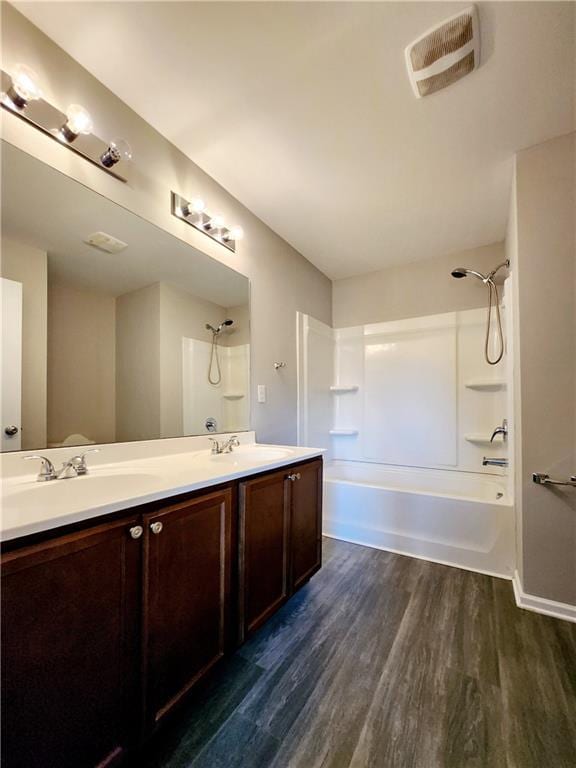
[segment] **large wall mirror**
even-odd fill
[[[162,438],[249,429],[250,383],[249,283],[248,279],[27,154],[2,141],[2,256],[0,265],[2,316],[2,450],[8,451]],[[120,240],[121,250],[114,250],[115,242]]]

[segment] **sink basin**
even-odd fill
[[[269,446],[247,445],[241,445],[230,453],[211,455],[211,460],[219,462],[240,465],[244,463],[254,463],[279,460],[287,458],[293,454],[292,450],[285,448]]]
[[[132,492],[136,486],[147,488],[161,481],[159,476],[143,472],[121,472],[114,471],[100,474],[90,474],[83,476],[38,483],[35,479],[27,479],[13,484],[5,482],[2,494],[4,503],[33,504],[55,497],[63,500],[76,498],[89,500],[94,496],[98,497],[103,494],[122,494],[123,491]]]

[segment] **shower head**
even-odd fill
[[[484,275],[474,270],[462,267],[455,268],[451,271],[451,275],[455,278],[462,278],[470,276],[473,276],[479,279],[486,284],[493,281],[494,277],[499,270],[503,268],[510,268],[510,261],[507,259],[499,265],[487,275]]]

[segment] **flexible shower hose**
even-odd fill
[[[487,324],[485,343],[485,358],[487,363],[491,365],[496,365],[502,359],[504,352],[504,344],[497,286],[492,279],[487,279],[487,283],[489,291],[489,298]],[[492,316],[492,305],[494,301],[497,321],[499,342],[499,353],[495,359],[490,359],[489,350],[490,336]]]
[[[209,367],[208,370],[208,379],[209,383],[215,386],[221,384],[221,370],[218,352],[217,341],[217,337],[214,333],[212,344]],[[216,377],[213,381],[212,374],[214,365],[214,361],[216,364]]]

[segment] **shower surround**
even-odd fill
[[[307,315],[298,315],[299,444],[310,442],[328,449],[325,489],[324,534],[333,537],[509,578],[514,568],[514,509],[508,471],[482,466],[483,456],[506,458],[514,453],[499,434],[491,444],[492,431],[511,415],[508,354],[498,365],[488,365],[483,358],[486,310],[476,309],[333,330]],[[508,316],[503,310],[506,338]]]

